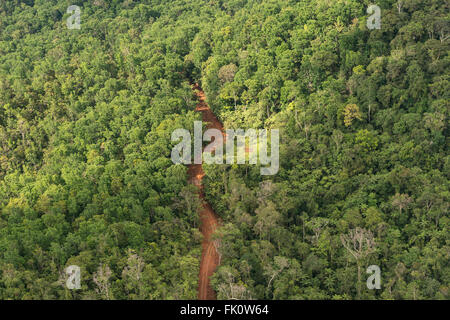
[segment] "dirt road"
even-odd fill
[[[200,189],[200,197],[203,203],[203,206],[200,213],[200,219],[201,221],[200,230],[204,237],[202,244],[202,254],[200,266],[198,296],[198,300],[216,300],[216,294],[210,285],[210,281],[209,277],[213,274],[217,267],[219,262],[219,258],[211,238],[219,223],[219,219],[209,204],[205,201],[202,182],[204,174],[201,164],[193,164],[188,166],[188,171],[190,183],[197,185]],[[193,89],[199,100],[195,111],[202,113],[202,120],[207,123],[207,128],[214,128],[223,131],[223,126],[215,116],[209,107],[206,103],[204,93],[198,85],[194,85]]]

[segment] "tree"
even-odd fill
[[[269,265],[266,267],[264,272],[266,276],[267,276],[269,281],[268,281],[266,289],[266,294],[268,294],[268,290],[270,289],[271,284],[275,277],[276,277],[285,269],[289,267],[289,261],[288,259],[284,257],[277,256],[274,258],[274,262],[273,265]]]
[[[270,242],[270,234],[272,229],[276,226],[279,221],[281,217],[280,213],[276,210],[274,203],[269,200],[266,205],[260,207],[255,210],[256,216],[256,222],[254,226],[255,232],[259,235],[260,239],[267,238]]]
[[[340,238],[343,245],[347,250],[355,259],[357,263],[358,272],[357,293],[358,298],[360,297],[361,293],[360,283],[361,279],[361,260],[366,257],[373,252],[376,248],[376,246],[372,232],[362,228],[357,227],[357,228],[350,230],[347,235],[341,235]]]
[[[391,201],[392,206],[398,208],[400,216],[402,215],[402,210],[408,208],[408,207],[413,200],[408,194],[402,194],[396,193],[395,196],[392,197],[392,203]]]
[[[109,280],[112,274],[112,272],[108,265],[104,265],[100,264],[96,273],[95,272],[93,276],[93,280],[97,287],[96,292],[102,296],[103,298],[107,300],[111,300],[112,298],[111,291],[110,293],[111,288],[111,284],[110,284]]]
[[[346,127],[348,127],[352,125],[353,120],[358,119],[358,120],[362,120],[362,118],[359,108],[356,104],[348,104],[344,109],[343,113],[344,117],[344,123]]]
[[[122,277],[125,282],[126,289],[130,294],[130,291],[135,291],[134,299],[144,299],[143,290],[143,270],[146,264],[141,257],[136,254],[133,250],[129,249],[129,255],[127,261],[127,266],[123,269],[122,273]]]
[[[225,65],[220,68],[218,74],[218,76],[222,84],[222,85],[228,82],[232,82],[237,71],[238,70],[236,65],[232,63],[231,64]]]
[[[227,268],[219,268],[218,275],[222,282],[218,286],[218,299],[237,300],[251,300],[252,298],[250,293],[247,289],[244,284],[236,282],[236,278],[233,272],[234,271]]]

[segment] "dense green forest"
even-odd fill
[[[191,128],[200,115],[194,112],[196,100],[190,85],[196,82],[205,90],[207,101],[226,128],[280,129],[280,170],[275,176],[261,176],[258,165],[205,165],[205,196],[223,222],[216,235],[221,263],[211,281],[219,299],[449,299],[449,187],[450,167],[448,118],[450,110],[450,3],[446,0],[301,0],[110,0],[9,0],[0,2],[0,299],[196,299],[201,251],[197,189],[188,184],[186,166],[171,163],[171,133],[178,128]],[[80,290],[68,290],[64,270],[69,264],[81,266],[82,281]],[[381,7],[381,29],[367,29],[367,7],[372,3]],[[381,269],[381,290],[368,290],[366,268],[375,264]],[[81,7],[81,29],[69,29],[66,24],[70,4]],[[352,251],[352,243],[358,235],[367,243],[360,252]]]

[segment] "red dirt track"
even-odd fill
[[[202,244],[202,255],[200,265],[199,279],[198,300],[216,300],[216,295],[210,284],[210,277],[216,269],[219,263],[219,258],[211,238],[219,223],[219,218],[213,210],[211,206],[205,201],[202,182],[204,174],[201,164],[192,164],[188,166],[189,182],[199,187],[200,191],[199,195],[203,203],[203,207],[200,212],[200,219],[201,221],[200,230],[204,237]],[[197,112],[201,112],[203,122],[207,122],[207,128],[214,128],[219,130],[223,133],[223,127],[211,110],[205,101],[205,95],[201,88],[196,84],[192,87],[199,100],[196,109]]]

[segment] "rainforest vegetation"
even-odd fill
[[[199,228],[197,189],[188,183],[186,166],[171,162],[171,133],[178,128],[192,129],[200,115],[194,111],[197,101],[191,85],[198,82],[205,92],[208,104],[226,128],[280,129],[280,171],[274,176],[262,176],[258,165],[203,165],[206,175],[203,181],[206,198],[223,222],[215,235],[221,263],[211,280],[219,299],[449,299],[449,212],[450,8],[448,0],[90,0],[1,0],[0,5],[0,299],[196,299],[202,238]],[[67,289],[65,268],[72,264],[81,267],[81,290]],[[381,269],[381,290],[368,290],[366,269],[373,264]],[[381,8],[381,29],[367,28],[367,7],[374,3]],[[66,23],[70,4],[81,8],[81,29],[69,29]]]

